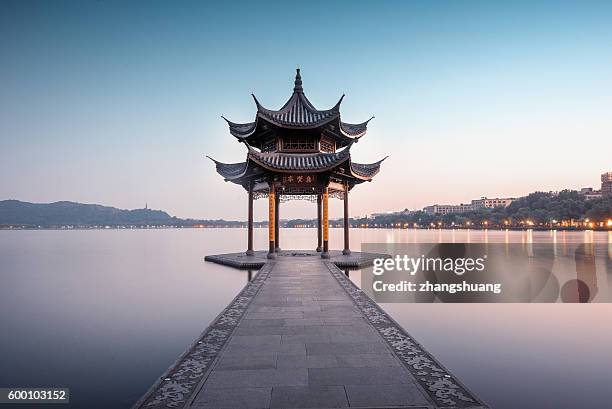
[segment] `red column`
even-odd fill
[[[316,252],[321,252],[322,250],[322,196],[321,194],[317,194],[317,245]]]
[[[274,183],[272,180],[269,185],[269,193],[268,197],[269,205],[269,229],[269,251],[267,255],[267,259],[272,259],[276,258],[275,249],[275,192]]]
[[[248,196],[248,244],[246,254],[248,256],[254,255],[253,244],[253,185],[251,184],[249,185]]]
[[[275,252],[277,253],[280,251],[279,238],[280,221],[279,214],[280,199],[280,195],[276,194],[275,197]]]
[[[322,213],[323,235],[323,250],[321,254],[321,258],[330,258],[329,251],[329,235],[328,212],[328,189],[326,186],[323,191],[322,200]]]
[[[344,248],[342,253],[345,255],[350,255],[351,253],[349,242],[349,218],[348,195],[349,191],[348,186],[348,182],[344,182],[344,190],[343,194],[344,204]]]

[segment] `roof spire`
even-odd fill
[[[297,68],[296,71],[295,84],[293,92],[303,92],[302,82],[300,72],[300,68]]]

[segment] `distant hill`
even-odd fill
[[[68,225],[77,226],[123,226],[132,225],[136,226],[151,225],[193,225],[199,221],[176,218],[161,210],[143,209],[126,210],[94,204],[86,204],[64,201],[45,204],[24,202],[16,200],[5,200],[0,202],[0,226],[22,225],[34,227],[39,226],[47,227]]]

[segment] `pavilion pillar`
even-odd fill
[[[322,201],[322,212],[323,246],[323,250],[321,254],[321,258],[325,258],[326,259],[330,257],[329,252],[329,235],[328,212],[328,188],[327,186],[323,188]]]
[[[350,255],[351,253],[349,242],[349,214],[348,195],[349,191],[348,186],[348,182],[345,182],[344,185],[343,199],[344,209],[344,226],[343,224],[344,230],[344,248],[342,253],[345,255]]]
[[[248,192],[248,221],[247,225],[248,231],[248,242],[246,254],[248,256],[254,255],[253,244],[253,184],[250,182]]]
[[[269,208],[268,228],[269,232],[269,251],[267,255],[267,259],[272,259],[276,258],[275,249],[275,192],[274,181],[269,182],[269,192],[268,196]]]
[[[279,212],[280,200],[280,195],[276,193],[275,198],[275,249],[274,249],[277,254],[280,250],[279,240],[280,234],[279,236],[280,224]]]
[[[317,246],[316,251],[321,253],[322,249],[322,196],[321,194],[317,194]]]

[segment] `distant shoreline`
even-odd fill
[[[404,211],[367,217],[349,217],[348,222],[352,228],[401,229],[430,229],[517,230],[603,231],[612,230],[612,195],[589,201],[577,191],[563,191],[556,194],[538,192],[516,199],[506,207],[483,208],[476,211],[457,213],[438,214],[421,211]],[[147,208],[127,210],[107,206],[64,201],[49,203],[32,203],[15,200],[2,200],[0,204],[0,230],[60,230],[119,229],[218,228],[247,228],[247,220],[201,219],[184,219],[169,215],[164,211]],[[306,218],[286,219],[279,222],[281,228],[317,228],[318,219]],[[329,219],[329,228],[339,228],[345,224],[342,218]],[[267,228],[267,218],[254,221],[255,228]]]
[[[159,230],[202,229],[246,229],[246,226],[80,226],[60,227],[56,226],[42,227],[20,226],[0,226],[0,231],[29,231],[33,230],[48,231],[73,231],[96,230]],[[519,227],[497,228],[469,227],[460,226],[435,228],[429,227],[361,227],[355,226],[350,229],[371,230],[429,230],[433,231],[442,230],[448,231],[453,230],[494,231],[574,231],[578,232],[595,231],[612,232],[612,229],[608,227],[586,227],[582,228],[572,227],[535,227],[523,228]],[[316,229],[316,227],[305,227],[281,226],[282,229]],[[254,229],[267,229],[267,226],[255,226]],[[342,226],[330,226],[330,229],[342,229]]]

